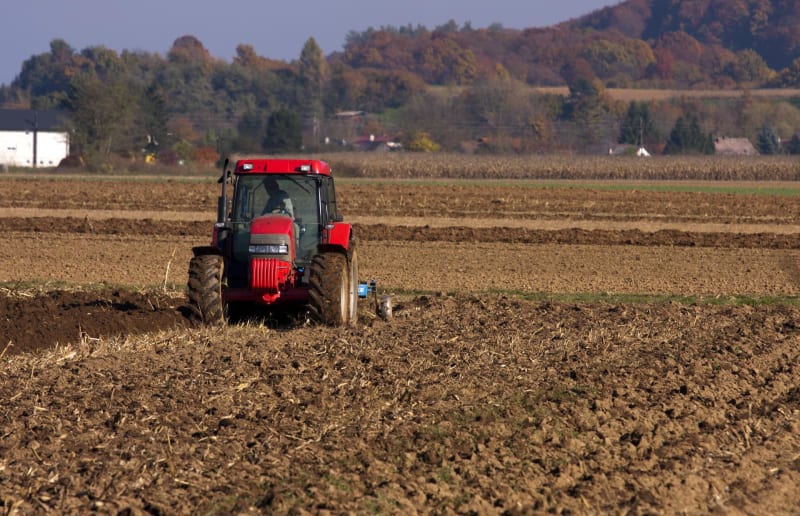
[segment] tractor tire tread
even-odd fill
[[[342,326],[348,323],[347,306],[343,309],[340,305],[342,297],[341,288],[347,285],[348,275],[346,255],[335,252],[325,252],[315,256],[310,264],[309,293],[309,309],[313,318],[319,322],[332,326]],[[342,275],[346,277],[342,282]]]
[[[216,255],[200,255],[192,258],[190,262],[187,297],[189,302],[189,308],[195,321],[205,325],[217,325],[225,323],[225,313],[222,295],[223,257]]]

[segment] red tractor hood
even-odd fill
[[[251,234],[278,234],[291,235],[293,230],[293,219],[287,215],[269,214],[253,219],[251,226]]]

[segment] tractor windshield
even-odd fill
[[[317,197],[318,187],[314,177],[288,174],[263,175],[240,176],[237,183],[233,207],[232,222],[249,222],[256,217],[272,213],[283,213],[291,216],[301,224],[319,224],[319,202]]]
[[[319,205],[319,188],[316,177],[294,174],[273,174],[257,175],[239,175],[234,194],[231,221],[236,239],[247,241],[245,233],[249,233],[251,220],[263,215],[274,214],[284,214],[293,217],[298,232],[297,239],[298,260],[303,261],[313,253],[319,241],[321,233]]]

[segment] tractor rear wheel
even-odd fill
[[[189,305],[196,320],[204,325],[217,325],[225,323],[225,309],[222,296],[223,276],[224,261],[222,256],[214,255],[200,255],[192,258],[189,267],[188,293]]]
[[[348,323],[350,316],[350,285],[346,255],[336,252],[327,252],[319,254],[314,257],[310,266],[310,276],[309,280],[310,286],[310,308],[313,316],[320,322],[333,326],[342,326]]]

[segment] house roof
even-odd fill
[[[335,113],[334,117],[339,118],[353,118],[362,116],[366,114],[364,111],[342,111]]]
[[[727,138],[723,137],[715,139],[715,147],[717,154],[748,155],[754,155],[758,153],[752,143],[746,138]]]
[[[63,131],[66,116],[63,112],[55,110],[30,110],[0,109],[0,131],[29,131],[33,129],[35,121],[39,131]]]

